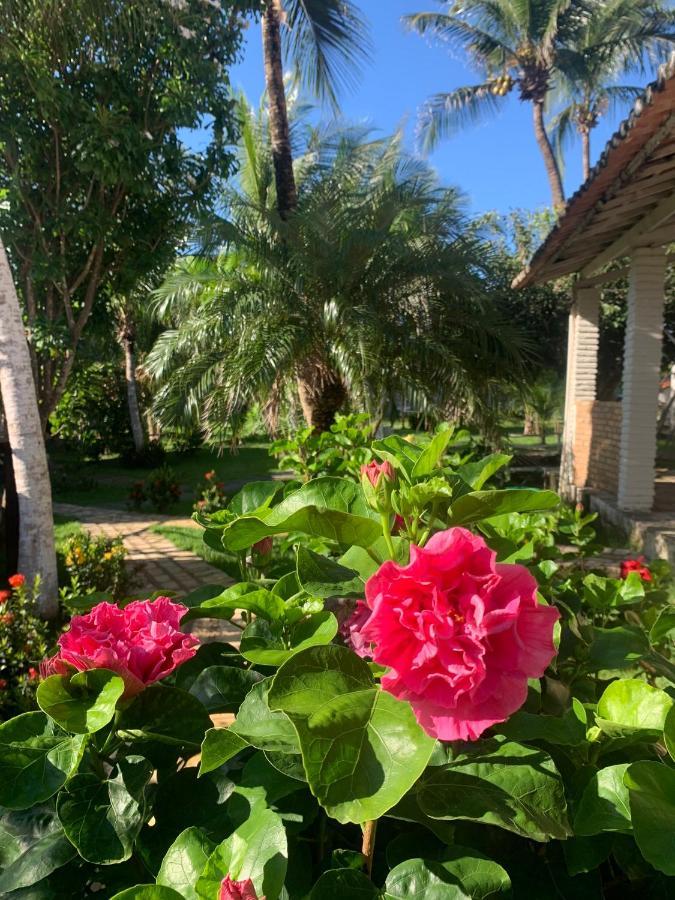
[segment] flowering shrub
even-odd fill
[[[224,491],[224,483],[217,480],[217,475],[214,469],[204,473],[204,479],[197,487],[195,493],[196,500],[193,509],[196,512],[201,512],[207,514],[216,512],[224,507],[227,501],[227,497]]]
[[[638,574],[642,581],[649,582],[653,581],[651,572],[649,568],[645,563],[645,558],[642,556],[634,559],[623,560],[620,567],[621,577],[624,579],[628,578],[630,573],[634,572]]]
[[[491,527],[500,517],[541,515],[558,507],[556,494],[525,489],[490,490],[489,480],[508,460],[500,455],[449,465],[445,431],[413,444],[394,436],[372,443],[373,465],[352,477],[325,476],[289,486],[261,483],[246,486],[215,514],[196,514],[207,542],[241,563],[237,584],[203,586],[176,604],[164,597],[117,609],[105,604],[74,620],[45,669],[36,697],[41,709],[0,724],[0,829],[13,837],[1,858],[0,893],[75,899],[97,894],[116,900],[394,898],[661,897],[673,894],[672,824],[675,819],[675,737],[673,639],[675,624],[668,573],[653,564],[654,582],[644,582],[636,570],[623,579],[560,564],[534,552],[531,541],[514,545]],[[228,620],[242,631],[238,647],[218,642],[199,646],[181,629],[198,619]],[[279,575],[263,574],[254,561],[293,533],[295,552]],[[214,726],[209,714],[230,714]]]
[[[336,415],[336,420],[329,430],[318,434],[311,428],[300,429],[292,436],[280,439],[273,443],[269,452],[277,458],[280,468],[293,470],[303,481],[323,475],[348,475],[357,476],[361,466],[371,459],[370,445],[372,432],[369,416],[364,414]]]
[[[120,599],[127,594],[130,584],[130,577],[125,566],[126,551],[120,538],[111,539],[102,537],[93,538],[86,531],[72,537],[66,541],[61,551],[63,562],[71,583],[71,594],[87,594],[95,592],[107,592],[113,599]]]
[[[36,603],[39,592],[39,580],[29,587],[23,574],[15,574],[8,579],[9,589],[0,590],[0,718],[5,718],[34,706],[35,691],[38,683],[38,668],[47,651],[49,639],[47,624],[37,616]]]
[[[144,481],[136,481],[131,485],[127,500],[128,505],[131,509],[140,510],[146,502],[154,512],[164,513],[180,499],[181,489],[175,472],[171,467],[164,465],[151,472]]]

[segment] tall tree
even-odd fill
[[[432,148],[439,139],[460,127],[498,111],[502,100],[513,90],[517,90],[521,101],[531,103],[535,138],[544,163],[554,206],[561,210],[565,199],[560,167],[545,125],[544,113],[551,92],[578,62],[574,53],[595,18],[613,22],[611,34],[601,51],[609,57],[624,59],[621,48],[634,45],[642,31],[653,35],[665,31],[663,36],[673,34],[672,16],[662,11],[662,4],[647,0],[497,0],[467,0],[461,3],[448,2],[446,12],[421,12],[403,18],[406,25],[421,34],[438,38],[464,50],[483,74],[482,82],[435,95],[427,101],[420,124],[426,148]]]
[[[19,508],[19,569],[31,585],[37,574],[41,579],[39,610],[48,619],[56,615],[58,608],[57,576],[54,543],[50,480],[30,357],[25,331],[18,299],[4,246],[0,240],[0,392],[12,456],[14,476]]]
[[[430,169],[401,150],[401,137],[375,142],[360,130],[310,132],[306,152],[296,159],[298,202],[290,221],[282,222],[273,206],[272,171],[264,123],[250,113],[242,132],[243,153],[239,190],[226,198],[229,220],[218,231],[227,238],[221,255],[182,260],[158,293],[160,315],[167,327],[146,360],[146,367],[159,383],[155,411],[169,425],[198,417],[209,439],[224,441],[223,425],[256,401],[263,403],[294,381],[300,367],[319,359],[322,369],[306,373],[300,397],[308,423],[320,431],[328,428],[347,397],[376,416],[393,395],[416,400],[420,407],[442,412],[448,403],[479,420],[487,412],[492,384],[519,379],[522,345],[519,337],[485,296],[480,272],[486,249],[467,229],[457,191],[440,188]]]
[[[202,204],[209,202],[216,181],[232,172],[233,115],[227,75],[228,66],[237,58],[243,25],[238,12],[259,5],[252,1],[223,4],[192,0],[5,0],[0,6],[0,189],[6,191],[7,204],[0,211],[0,233],[4,236],[25,311],[43,428],[65,390],[82,336],[99,298],[127,290],[150,269],[169,264],[190,220]],[[199,127],[206,119],[212,124],[209,142],[201,154],[188,153],[180,137],[180,129]]]

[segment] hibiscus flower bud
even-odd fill
[[[25,583],[25,575],[18,573],[13,575],[8,578],[8,582],[11,587],[15,589],[22,587]]]
[[[239,881],[233,881],[228,874],[221,884],[218,900],[265,900],[265,897],[258,897],[255,888],[251,879]]]
[[[267,557],[271,554],[273,546],[273,538],[269,536],[260,540],[252,545],[252,551],[263,557]]]
[[[179,630],[180,619],[188,612],[188,608],[165,597],[159,597],[154,600],[136,601],[121,609],[113,604],[103,602],[94,607],[88,614],[71,618],[69,630],[58,639],[58,651],[55,656],[43,662],[40,673],[44,676],[103,668],[114,671],[123,678],[125,685],[124,699],[133,697],[149,685],[169,675],[178,666],[195,655],[198,639]]]
[[[504,721],[526,701],[529,678],[540,678],[555,655],[553,631],[560,614],[556,609],[538,603],[536,580],[524,566],[496,562],[496,555],[482,538],[462,528],[452,528],[434,535],[424,548],[410,546],[410,562],[406,567],[387,560],[366,583],[366,601],[372,614],[359,631],[359,639],[369,646],[373,661],[390,669],[381,679],[381,687],[401,699],[408,700],[420,725],[430,735],[444,741],[477,739],[489,726]]]
[[[653,579],[652,573],[645,564],[645,557],[641,556],[634,559],[628,559],[621,562],[620,570],[621,578],[626,579],[633,572],[637,572],[642,580],[650,583]]]
[[[366,465],[361,466],[361,482],[368,504],[377,511],[383,513],[388,511],[390,506],[390,496],[391,488],[395,480],[395,473],[392,465],[389,461],[380,462],[373,460]]]

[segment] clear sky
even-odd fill
[[[438,9],[437,0],[359,0],[359,7],[369,20],[374,47],[372,61],[366,68],[358,89],[340,96],[344,116],[352,121],[367,122],[383,134],[390,133],[405,119],[412,148],[417,111],[427,96],[477,81],[477,73],[467,65],[462,54],[428,42],[417,34],[405,32],[400,17],[407,13]],[[550,203],[550,193],[541,158],[532,133],[531,106],[520,102],[512,93],[504,100],[503,111],[494,119],[470,128],[443,142],[430,158],[443,183],[458,185],[468,196],[471,211],[475,213],[496,209],[503,212],[515,207],[536,208]],[[231,71],[232,86],[244,89],[250,100],[257,102],[264,87],[260,27],[251,23],[247,34],[243,61]],[[580,147],[574,143],[567,155],[565,181],[568,194],[576,190],[581,180]],[[615,119],[605,118],[594,133],[593,161],[598,156],[621,117]],[[637,76],[638,85],[652,79]]]

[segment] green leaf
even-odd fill
[[[172,888],[162,885],[148,884],[146,885],[137,885],[126,889],[114,895],[110,900],[185,900],[184,896]]]
[[[125,686],[123,679],[113,672],[105,669],[95,669],[76,673],[71,676],[53,675],[41,682],[37,690],[37,703],[44,712],[66,731],[81,734],[93,733],[105,727],[114,717],[117,702],[124,692]]]
[[[29,712],[18,716],[0,725],[0,805],[10,809],[26,809],[51,797],[61,788],[79,765],[84,746],[84,738],[55,732],[54,725],[43,712]]]
[[[675,876],[675,770],[659,762],[642,761],[631,764],[623,778],[629,792],[631,815],[635,840],[644,858],[655,868],[669,876]]]
[[[471,900],[470,895],[463,890],[456,877],[442,862],[413,858],[401,863],[389,872],[385,885],[383,900]]]
[[[229,512],[239,516],[247,515],[260,509],[269,507],[276,496],[285,489],[286,485],[282,482],[268,481],[249,482],[238,492],[232,498],[228,504],[227,508]]]
[[[202,745],[199,772],[200,776],[216,769],[235,756],[244,749],[249,746],[249,742],[238,735],[229,728],[212,728],[207,731]]]
[[[180,834],[167,851],[162,862],[156,879],[158,885],[163,885],[176,889],[185,900],[199,900],[195,885],[216,845],[201,829],[194,827],[189,827]]]
[[[523,489],[512,488],[504,490],[471,492],[457,499],[451,506],[449,512],[449,523],[453,526],[469,524],[509,513],[535,512],[555,508],[561,503],[558,495],[553,492],[522,488]]]
[[[672,706],[668,713],[664,725],[664,740],[671,759],[675,760],[675,706]]]
[[[63,832],[60,828],[43,836],[34,842],[9,865],[0,873],[0,895],[5,896],[11,892],[35,884],[69,862],[77,855],[74,847],[66,838]]]
[[[498,826],[535,841],[546,841],[552,838],[564,839],[570,834],[565,795],[561,778],[552,759],[542,750],[512,742],[489,739],[468,746],[449,764],[427,770],[418,787],[418,797],[421,810],[433,818],[448,819],[464,819]]]
[[[666,693],[642,681],[626,679],[613,682],[606,688],[598,703],[597,710],[596,723],[602,731],[612,737],[636,736],[644,740],[657,739],[663,731],[667,715],[673,705],[673,700]]]
[[[628,791],[624,783],[624,776],[629,764],[625,763],[606,767],[595,773],[586,786],[579,802],[574,820],[574,831],[576,835],[589,836],[607,832],[631,832],[631,824]]]
[[[121,734],[132,739],[155,741],[176,746],[199,747],[206,732],[212,725],[208,712],[200,701],[190,693],[173,687],[152,685],[139,694],[121,716],[118,729]]]
[[[424,449],[415,462],[411,474],[413,478],[423,477],[430,474],[437,468],[449,442],[452,436],[452,431],[449,429],[445,429],[434,435],[430,442]]]
[[[268,704],[268,695],[272,682],[272,678],[268,678],[254,686],[247,696],[238,713],[235,723],[228,730],[258,749],[295,754],[300,753],[296,731],[290,719],[281,711],[272,711]]]
[[[398,435],[391,435],[386,438],[372,442],[372,451],[381,459],[390,462],[396,470],[402,473],[409,482],[416,463],[423,453],[422,448]]]
[[[573,700],[573,708],[566,711],[562,717],[533,714],[521,710],[512,715],[506,722],[496,726],[496,732],[504,735],[511,740],[522,742],[541,741],[560,746],[580,746],[586,742],[586,715],[582,704],[578,700]]]
[[[510,893],[511,883],[508,873],[502,866],[472,849],[454,844],[444,849],[441,861],[445,869],[455,877],[467,895],[474,900],[481,900],[505,893]]]
[[[307,594],[321,598],[363,596],[365,585],[363,580],[357,572],[311,550],[300,545],[297,550],[296,569],[298,581]]]
[[[331,816],[341,822],[359,823],[378,818],[397,803],[422,773],[433,750],[434,742],[418,725],[409,705],[374,686],[367,664],[345,647],[329,646],[309,649],[297,654],[281,667],[274,679],[269,695],[270,708],[284,711],[292,720],[299,737],[305,771],[311,791]]]
[[[106,865],[123,861],[130,858],[135,840],[146,818],[146,803],[145,790],[153,771],[152,765],[142,757],[132,756],[119,760],[117,777],[104,781],[89,773],[79,774],[73,777],[57,797],[57,814],[67,836],[83,859],[96,864]]]
[[[258,511],[255,515],[244,516],[223,527],[222,542],[227,549],[234,551],[246,549],[266,536],[296,531],[323,537],[341,544],[356,544],[367,548],[382,534],[379,519],[367,504],[361,486],[354,481],[331,477],[316,478],[287,496],[275,508]]]
[[[191,606],[188,613],[183,617],[183,622],[187,622],[202,618],[231,619],[237,610],[246,610],[269,621],[275,621],[283,618],[285,610],[285,604],[279,596],[255,584],[247,583],[239,583],[228,588],[216,595]]]
[[[659,644],[675,631],[675,608],[671,607],[667,607],[661,610],[650,631],[649,637],[651,644]]]
[[[383,536],[366,549],[356,546],[350,548],[337,560],[341,565],[355,570],[364,582],[377,571],[382,564],[390,558],[388,549]],[[405,566],[409,560],[409,543],[405,538],[392,537],[395,553],[394,561]]]
[[[307,616],[286,630],[287,636],[282,636],[281,629],[271,627],[264,621],[256,620],[248,625],[242,634],[240,650],[243,657],[254,664],[268,666],[279,666],[299,651],[315,646],[329,644],[337,633],[338,627],[337,620],[331,611],[322,611]]]
[[[189,691],[202,703],[209,713],[215,713],[236,712],[252,687],[264,677],[260,673],[250,670],[227,666],[212,666],[203,670],[191,686]]]
[[[309,900],[337,900],[337,898],[344,898],[344,900],[376,900],[381,894],[370,879],[362,872],[352,868],[330,869],[323,873],[314,885],[309,896]]]
[[[478,461],[466,463],[458,469],[459,476],[470,486],[473,491],[479,491],[490,478],[511,461],[512,456],[498,453],[493,453]]]
[[[613,670],[632,667],[649,652],[649,643],[645,634],[641,630],[620,626],[608,629],[600,628],[593,628],[593,641],[589,650],[588,667],[590,671],[598,671],[604,669]]]
[[[233,880],[252,880],[258,896],[265,896],[267,900],[276,900],[281,892],[286,875],[288,851],[285,829],[279,816],[262,805],[252,807],[250,817],[215,849],[209,858],[196,886],[196,896],[205,900],[217,898],[221,882],[229,874]]]
[[[233,666],[246,669],[246,662],[241,658],[238,648],[228,643],[214,641],[207,643],[203,643],[198,647],[195,656],[180,665],[176,671],[175,686],[189,692],[190,688],[202,671],[211,666]]]

